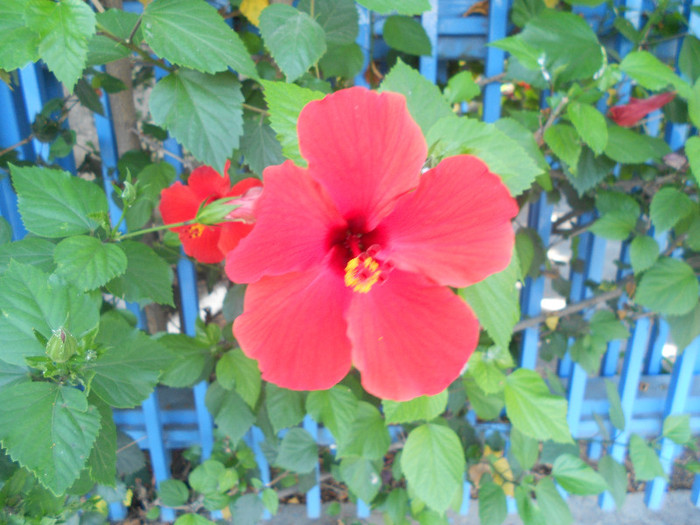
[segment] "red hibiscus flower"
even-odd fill
[[[194,219],[203,205],[223,198],[241,196],[241,199],[232,200],[229,204],[239,204],[248,211],[246,215],[232,213],[231,219],[247,222],[227,222],[212,225],[194,224],[172,228],[179,236],[186,254],[204,263],[217,263],[223,260],[226,253],[235,247],[253,228],[250,220],[253,212],[253,206],[250,197],[246,198],[248,192],[259,195],[258,188],[263,184],[256,178],[246,178],[232,187],[228,176],[220,174],[210,167],[202,166],[192,171],[186,186],[179,182],[161,191],[160,211],[165,224],[182,222]],[[224,173],[228,172],[229,163],[227,162]]]
[[[676,94],[675,92],[662,93],[645,99],[630,98],[630,103],[615,106],[610,108],[609,114],[613,121],[620,126],[629,127],[636,125],[639,121],[650,113],[662,107],[674,98]]]
[[[234,323],[234,333],[244,352],[258,361],[264,378],[283,387],[300,390],[327,389],[340,381],[353,365],[361,372],[364,389],[377,396],[398,401],[439,393],[458,377],[477,343],[479,324],[469,306],[448,287],[464,287],[508,266],[515,240],[510,221],[519,209],[500,179],[479,159],[466,155],[450,157],[421,176],[428,148],[419,128],[409,115],[403,95],[348,88],[307,104],[298,119],[299,145],[309,168],[303,169],[290,162],[264,170],[264,192],[258,203],[256,227],[227,258],[226,272],[233,281],[248,283],[243,314]]]

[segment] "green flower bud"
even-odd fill
[[[124,181],[124,187],[121,194],[122,201],[127,205],[132,204],[136,200],[137,194],[137,190],[135,186],[129,181]]]
[[[46,355],[56,363],[63,363],[69,360],[72,356],[76,354],[78,343],[75,337],[67,331],[60,327],[59,329],[54,331],[46,346]]]

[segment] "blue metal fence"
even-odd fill
[[[691,426],[694,432],[700,431],[700,359],[700,338],[696,339],[675,361],[671,375],[662,374],[662,350],[668,335],[668,326],[663,322],[642,318],[637,321],[625,346],[625,357],[620,367],[620,342],[611,342],[602,362],[600,377],[591,377],[566,355],[559,364],[559,374],[566,386],[569,405],[568,419],[573,435],[578,438],[592,438],[600,432],[594,414],[606,417],[609,409],[603,381],[607,379],[617,383],[627,424],[625,432],[617,432],[608,452],[618,461],[624,460],[629,433],[660,434],[663,417],[693,408]],[[421,57],[420,72],[434,82],[445,75],[447,60],[468,58],[485,59],[485,77],[493,77],[503,71],[504,52],[483,44],[506,36],[509,7],[508,0],[491,0],[489,15],[461,16],[474,4],[474,0],[430,0],[431,10],[422,15],[421,21],[433,45],[433,56]],[[138,410],[115,410],[115,423],[148,451],[157,485],[169,477],[170,451],[198,444],[202,447],[202,458],[210,457],[214,439],[212,418],[204,405],[207,384],[203,382],[193,388],[182,406],[164,408],[161,402],[166,397],[172,398],[170,391],[156,391]],[[30,134],[30,124],[48,99],[62,95],[60,83],[40,65],[30,65],[19,72],[20,88],[14,92],[0,84],[0,149],[18,142]],[[572,272],[571,301],[581,301],[592,294],[588,282],[601,282],[606,241],[586,232],[580,238],[578,254],[583,263],[581,273]],[[195,270],[191,261],[183,257],[177,264],[184,334],[194,335],[196,319],[199,313]],[[111,180],[116,177],[118,157],[108,98],[104,95],[105,116],[95,115],[105,186],[109,196]],[[536,230],[547,247],[551,235],[553,209],[544,195],[528,207],[527,226]],[[0,179],[0,214],[11,224],[13,240],[21,239],[26,233],[19,216],[9,178]],[[546,278],[527,279],[521,295],[521,310],[524,318],[540,315]],[[538,359],[539,327],[527,328],[522,334],[520,366],[534,369]],[[493,82],[484,87],[484,120],[491,123],[500,117],[500,83]],[[254,427],[244,438],[255,454],[264,484],[270,481],[269,466],[260,445],[264,438],[260,430]],[[659,478],[647,484],[646,501],[649,508],[660,508],[667,485],[665,480]],[[34,140],[18,148],[19,159],[32,161],[48,155],[48,147]],[[359,44],[367,53],[371,46],[370,15],[360,6]],[[308,517],[319,517],[321,512],[320,484],[305,494]],[[332,435],[307,416],[302,425],[321,444],[331,443]],[[670,126],[666,139],[674,150],[682,146],[689,131],[688,126]],[[678,447],[664,438],[659,452],[665,471],[670,472]],[[627,0],[625,16],[637,27],[640,22],[641,0]],[[600,19],[602,8],[578,10],[594,24]],[[692,33],[700,38],[700,17],[694,12],[690,16]],[[601,455],[604,446],[593,440],[588,452],[593,459]],[[700,477],[696,477],[692,493],[693,504],[700,505]],[[57,161],[64,169],[75,172],[74,159],[70,156]],[[357,505],[358,518],[369,515],[369,505],[360,501]],[[110,510],[112,519],[123,518],[124,509],[114,504]],[[465,515],[469,506],[469,484],[465,481],[465,496],[461,511]],[[169,139],[164,147],[179,156],[180,150],[175,140]],[[609,510],[613,505],[610,494],[602,494],[600,505]],[[171,522],[175,516],[174,510],[165,508],[160,518]],[[119,215],[119,208],[110,200],[110,210],[115,221]],[[619,260],[628,260],[627,246],[623,243]],[[591,214],[579,218],[579,226],[594,219]],[[622,56],[630,50],[624,42],[618,47]],[[183,166],[168,158],[179,174]],[[689,13],[691,2],[685,2],[682,7]],[[644,391],[639,390],[642,382],[649,387]],[[137,307],[129,306],[141,318]],[[130,9],[141,7],[134,2]]]

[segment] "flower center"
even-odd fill
[[[363,253],[349,260],[345,268],[345,275],[344,279],[345,285],[359,293],[365,293],[369,292],[373,285],[379,281],[382,273],[380,269],[380,264],[370,256]]]
[[[189,226],[186,231],[187,235],[192,239],[195,239],[201,237],[204,231],[205,227],[204,225],[200,224],[194,224],[190,226]]]

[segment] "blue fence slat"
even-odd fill
[[[370,57],[372,45],[371,42],[371,15],[368,9],[357,4],[358,18],[358,35],[355,42],[360,46],[363,54],[363,65],[360,73],[355,76],[353,85],[365,87],[370,87],[364,75],[370,64]]]
[[[425,12],[421,16],[422,25],[430,41],[432,51],[430,56],[421,56],[419,69],[421,74],[435,84],[437,80],[438,64],[438,23],[439,9],[438,0],[430,0],[430,10]]]
[[[509,14],[507,0],[490,0],[489,5],[489,18],[488,41],[492,42],[506,36],[506,26]],[[484,111],[483,120],[486,122],[494,122],[500,117],[501,101],[500,83],[494,82],[484,87]],[[492,77],[503,72],[505,55],[505,51],[489,45],[486,52],[486,56],[485,73],[486,77]]]
[[[629,437],[635,399],[639,384],[643,359],[649,337],[649,318],[640,318],[635,326],[627,348],[618,390],[625,419],[625,430],[614,435],[614,441],[609,450],[611,457],[619,462],[623,462],[626,454],[627,444]],[[606,491],[599,497],[599,503],[602,509],[611,510],[615,507],[614,501],[610,493]]]
[[[544,245],[548,245],[552,225],[551,218],[553,206],[548,203],[546,194],[543,192],[536,203],[531,203],[528,212],[528,226],[536,230]],[[541,314],[541,301],[544,293],[545,277],[540,275],[537,279],[527,278],[521,296],[521,312],[523,317],[532,317]],[[539,327],[532,327],[524,330],[521,345],[520,367],[534,369],[536,364],[539,341]]]
[[[664,417],[682,413],[685,407],[698,353],[700,349],[700,337],[697,337],[677,358],[675,362],[667,398],[666,408],[664,412]],[[646,485],[645,502],[650,509],[660,509],[667,486],[667,481],[663,478],[657,477]],[[669,438],[662,438],[659,456],[665,472],[670,475],[674,457],[677,453],[677,446]]]
[[[321,514],[321,501],[320,484],[318,483],[306,492],[306,502],[307,516],[310,518],[319,518]],[[307,414],[303,421],[303,428],[310,433],[314,440],[318,441],[318,424]],[[317,463],[314,471],[318,482],[320,476],[320,469],[318,463]]]

